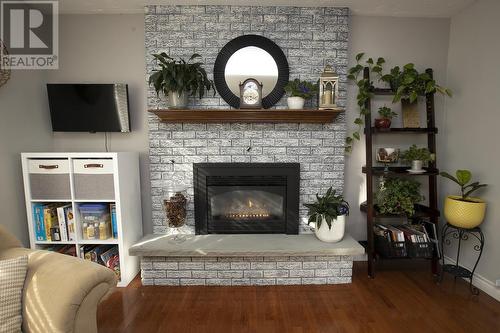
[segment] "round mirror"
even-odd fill
[[[262,107],[267,108],[271,107],[279,101],[284,93],[284,87],[287,83],[289,79],[289,69],[287,59],[280,47],[267,38],[257,35],[243,35],[232,40],[225,45],[218,54],[214,67],[214,82],[218,92],[223,99],[232,107],[238,108],[240,104],[240,100],[239,96],[240,92],[239,84],[247,79],[251,78],[255,79],[263,84],[262,91]]]
[[[253,46],[249,46],[238,50],[230,57],[226,65],[224,74],[227,85],[233,94],[239,95],[240,91],[239,84],[249,78],[253,78],[262,83],[262,96],[265,97],[270,94],[276,85],[278,78],[278,67],[273,57],[266,51],[258,47]]]

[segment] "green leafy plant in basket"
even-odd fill
[[[394,103],[399,101],[403,98],[408,98],[411,103],[415,102],[419,95],[431,94],[437,92],[451,97],[452,93],[450,89],[441,86],[437,84],[430,74],[426,72],[420,73],[415,69],[415,65],[412,63],[408,63],[401,68],[398,66],[393,67],[388,74],[382,75],[381,80],[388,83],[391,89],[395,94],[393,98]]]
[[[409,217],[413,216],[415,213],[415,204],[422,201],[424,198],[420,193],[420,188],[421,184],[418,182],[413,180],[398,178],[387,178],[381,182],[379,189],[375,196],[376,210],[383,214],[405,215]]]
[[[316,224],[316,228],[319,229],[324,219],[331,230],[333,221],[336,220],[338,216],[345,215],[349,215],[349,205],[342,195],[337,195],[335,190],[330,187],[324,196],[319,196],[319,194],[316,194],[316,202],[303,205],[309,209],[308,213],[309,217],[308,224],[315,222]]]
[[[179,93],[186,92],[193,96],[203,97],[207,91],[213,89],[215,94],[215,86],[212,80],[209,79],[201,61],[201,55],[195,53],[186,61],[181,58],[176,60],[164,52],[152,55],[157,60],[159,68],[153,70],[153,74],[149,78],[149,84],[153,86],[158,96],[162,92],[166,97],[170,91]]]

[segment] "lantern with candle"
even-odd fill
[[[319,84],[319,110],[329,110],[337,108],[338,87],[339,77],[330,65],[327,65],[324,70],[320,77]]]

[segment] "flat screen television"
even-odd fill
[[[130,124],[128,94],[128,84],[47,84],[48,97],[53,131],[58,132],[130,132]]]

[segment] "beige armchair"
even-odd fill
[[[52,252],[22,248],[20,242],[0,226],[0,260],[18,257],[24,255],[29,255],[28,270],[23,293],[23,321],[22,330],[26,333],[36,333],[40,332],[63,333],[69,332],[82,333],[97,332],[96,314],[97,306],[102,299],[116,284],[117,280],[115,274],[110,270],[100,265],[76,258]]]

